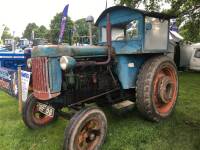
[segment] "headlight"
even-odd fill
[[[68,66],[69,61],[67,57],[68,56],[62,56],[60,59],[60,66],[62,70],[66,70]]]
[[[30,57],[28,60],[27,58],[27,67],[30,69],[32,66],[32,61]]]
[[[62,70],[70,70],[74,68],[76,64],[76,60],[73,58],[69,56],[62,56],[60,59],[60,66]]]

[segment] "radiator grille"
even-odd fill
[[[32,58],[32,70],[33,86],[33,90],[36,92],[49,93],[49,85],[48,81],[49,83],[48,70],[48,59],[45,57],[40,57],[38,58]]]

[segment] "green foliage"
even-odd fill
[[[83,19],[80,19],[76,21],[75,22],[75,26],[77,31],[75,32],[77,32],[77,36],[89,36],[89,26],[85,19],[86,18],[81,18]],[[97,44],[98,38],[98,34],[97,27],[93,25],[92,29],[93,37],[94,35],[93,39],[93,43],[96,44]],[[85,43],[85,41],[79,41],[80,44],[82,42]],[[89,37],[87,40],[87,43],[89,43]]]
[[[115,0],[116,4],[121,5],[125,5],[133,8],[137,8],[142,4],[143,4],[146,10],[151,11],[157,11],[161,8],[160,7],[163,3],[169,1],[167,0]]]
[[[200,119],[199,115],[200,111],[199,88],[200,82],[199,73],[180,73],[180,84],[179,99],[174,112],[172,116],[165,120],[158,123],[148,121],[141,117],[136,108],[135,109],[120,116],[111,110],[110,107],[103,108],[108,121],[108,132],[106,140],[101,150],[200,150]],[[21,115],[18,111],[18,101],[5,93],[0,91],[0,149],[3,150],[61,150],[63,145],[64,137],[64,131],[70,121],[60,118],[55,122],[47,127],[36,130],[31,130],[26,127],[21,119]]]
[[[175,15],[179,18],[177,18],[178,24],[182,26],[180,30],[181,34],[184,36],[185,40],[186,40],[194,42],[199,42],[200,40],[200,1],[198,0],[170,0],[171,4],[171,9],[167,11],[169,12],[167,13]]]
[[[144,1],[142,0],[116,0],[114,1],[118,4],[116,5],[125,5],[133,8],[137,8],[141,3],[142,2]]]
[[[85,18],[81,18],[83,19],[80,19],[76,21],[75,22],[76,29],[79,36],[84,36],[88,35],[89,31],[89,27],[87,22],[86,22]]]
[[[45,26],[41,25],[36,31],[35,37],[39,38],[43,38],[48,39],[49,37],[48,38],[49,34],[49,31]]]
[[[200,20],[196,21],[193,21],[192,20],[188,21],[182,28],[181,26],[180,33],[182,35],[183,35],[186,41],[199,42],[200,42]]]
[[[28,39],[31,40],[32,31],[34,31],[34,34],[35,38],[48,38],[49,33],[48,29],[44,26],[43,25],[39,27],[40,26],[38,26],[34,23],[29,23],[26,27],[26,28],[23,34],[23,37]]]
[[[20,41],[20,37],[14,37],[14,39],[16,43]]]
[[[31,38],[32,32],[32,31],[36,32],[38,30],[38,26],[34,23],[29,23],[26,27],[23,34],[23,37],[28,39],[31,40],[32,36]],[[36,36],[35,35],[35,37],[36,37]]]
[[[58,42],[59,35],[60,31],[60,25],[62,17],[62,13],[57,13],[51,21],[50,26],[50,41],[55,44],[59,43]],[[67,17],[67,22],[65,27],[65,31],[63,37],[63,43],[71,43],[73,24],[74,24],[70,17]]]
[[[93,36],[94,36],[93,40],[93,44],[96,45],[98,44],[98,39],[99,35],[98,28],[95,26],[93,26]]]
[[[13,37],[12,36],[10,32],[10,29],[6,26],[4,29],[3,33],[1,37],[2,41],[5,41],[5,39],[9,39]]]

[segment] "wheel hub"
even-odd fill
[[[94,141],[96,137],[97,136],[93,133],[90,133],[88,138],[89,138],[90,141]]]
[[[50,122],[55,118],[53,117],[51,117],[44,114],[39,111],[38,105],[36,102],[32,109],[32,113],[30,114],[32,114],[32,118],[34,122],[40,125],[44,125]]]
[[[77,149],[83,150],[81,149],[86,149],[90,150],[91,148],[91,147],[95,146],[99,139],[100,135],[100,128],[99,124],[97,120],[92,120],[90,121],[84,125],[82,130],[79,135],[78,142],[79,143],[78,146],[79,148]]]
[[[173,96],[174,87],[173,83],[169,77],[165,76],[162,78],[161,78],[159,83],[157,84],[159,84],[158,87],[159,92],[158,93],[158,98],[161,102],[166,104],[170,102],[172,100]]]

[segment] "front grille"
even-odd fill
[[[49,90],[49,85],[48,81],[49,83],[48,70],[48,59],[45,57],[40,57],[38,58],[32,58],[32,72],[33,86],[33,90],[36,92],[47,93],[51,92]]]

